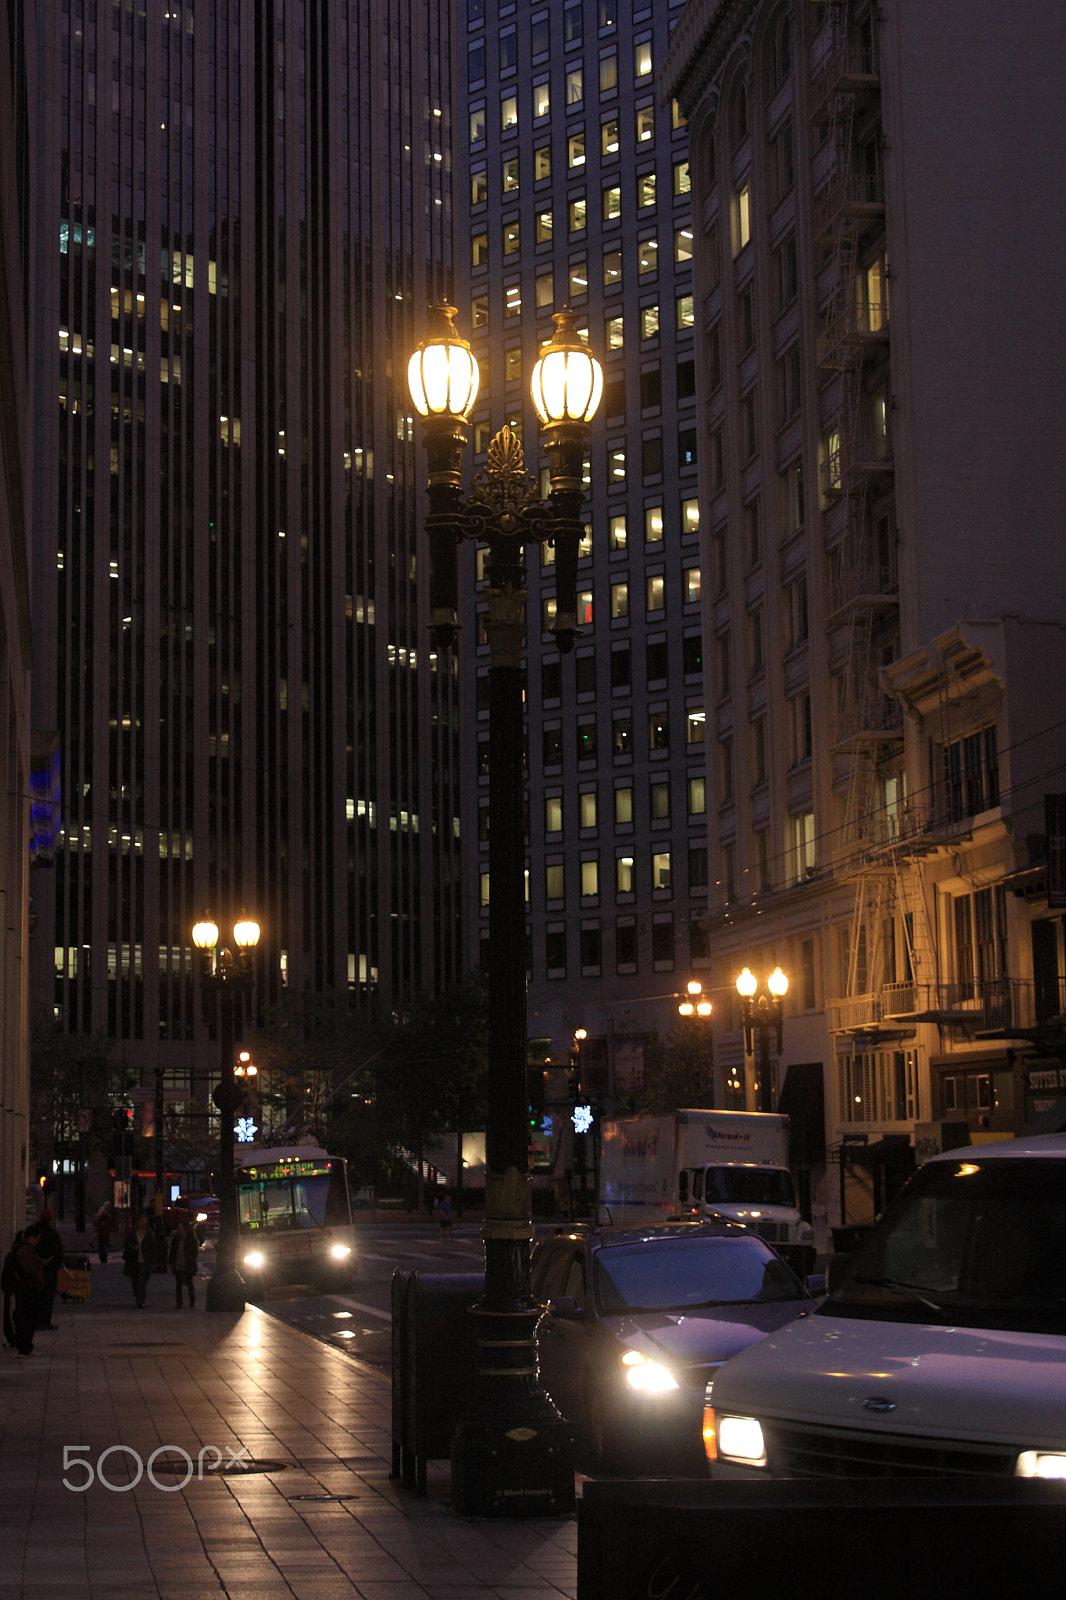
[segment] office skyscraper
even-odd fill
[[[502,422],[523,428],[530,467],[536,469],[535,429],[526,386],[540,343],[551,334],[550,312],[568,302],[580,314],[605,373],[605,399],[590,436],[588,539],[579,565],[579,637],[572,655],[561,658],[543,627],[553,601],[552,550],[529,551],[527,681],[530,966],[529,1034],[547,1058],[564,1059],[577,1028],[585,1028],[586,1085],[595,1092],[626,1089],[641,1073],[644,1038],[677,1024],[675,993],[700,955],[707,890],[701,590],[696,472],[699,434],[694,397],[691,213],[686,129],[658,96],[656,77],[678,7],[641,0],[577,0],[550,6],[525,0],[461,0],[459,47],[463,110],[456,127],[458,301],[484,376],[473,422],[475,463]],[[481,855],[483,897],[488,894],[484,703],[487,651],[481,627],[481,599],[464,635],[470,711],[480,744],[478,812],[468,819]]]
[[[37,469],[35,520],[36,724],[59,732],[65,829],[53,871],[36,878],[35,1000],[70,1030],[110,1034],[134,1063],[182,1076],[191,1071],[198,1010],[189,928],[207,905],[224,927],[245,907],[263,924],[256,988],[260,1007],[289,989],[348,993],[356,1006],[386,1005],[459,975],[455,677],[429,653],[426,601],[416,550],[423,491],[402,377],[425,303],[449,292],[450,7],[442,0],[174,0],[60,0],[43,57],[36,387]]]

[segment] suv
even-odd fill
[[[896,1477],[966,1474],[1066,1478],[1066,1135],[1052,1135],[985,1144],[936,1155],[919,1168],[853,1258],[830,1263],[830,1294],[814,1316],[782,1330],[730,1362],[708,1387],[703,1430],[713,1477]]]
[[[532,1291],[546,1308],[537,1330],[541,1379],[556,1405],[574,1428],[579,1459],[598,1471],[624,1469],[705,1477],[708,1473],[699,1438],[704,1387],[712,1371],[738,1351],[815,1308],[811,1294],[770,1246],[736,1221],[724,1220],[623,1230],[578,1228],[541,1240],[531,1263]]]

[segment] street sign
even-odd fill
[[[155,1098],[155,1090],[146,1086],[136,1086],[128,1091],[128,1098],[137,1103],[153,1102]]]

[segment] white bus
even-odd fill
[[[270,1288],[295,1283],[310,1285],[320,1292],[350,1291],[357,1262],[345,1160],[308,1145],[261,1150],[237,1171],[238,1241],[237,1267],[244,1279],[248,1300],[262,1299]]]

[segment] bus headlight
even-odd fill
[[[251,1251],[243,1256],[243,1264],[253,1269],[257,1269],[263,1266],[264,1262],[264,1257],[261,1251]]]
[[[332,1258],[339,1261],[351,1255],[352,1252],[350,1247],[342,1244],[333,1244],[330,1248],[330,1253]]]
[[[1016,1461],[1015,1475],[1020,1477],[1050,1479],[1066,1479],[1066,1454],[1059,1452],[1023,1451]]]

